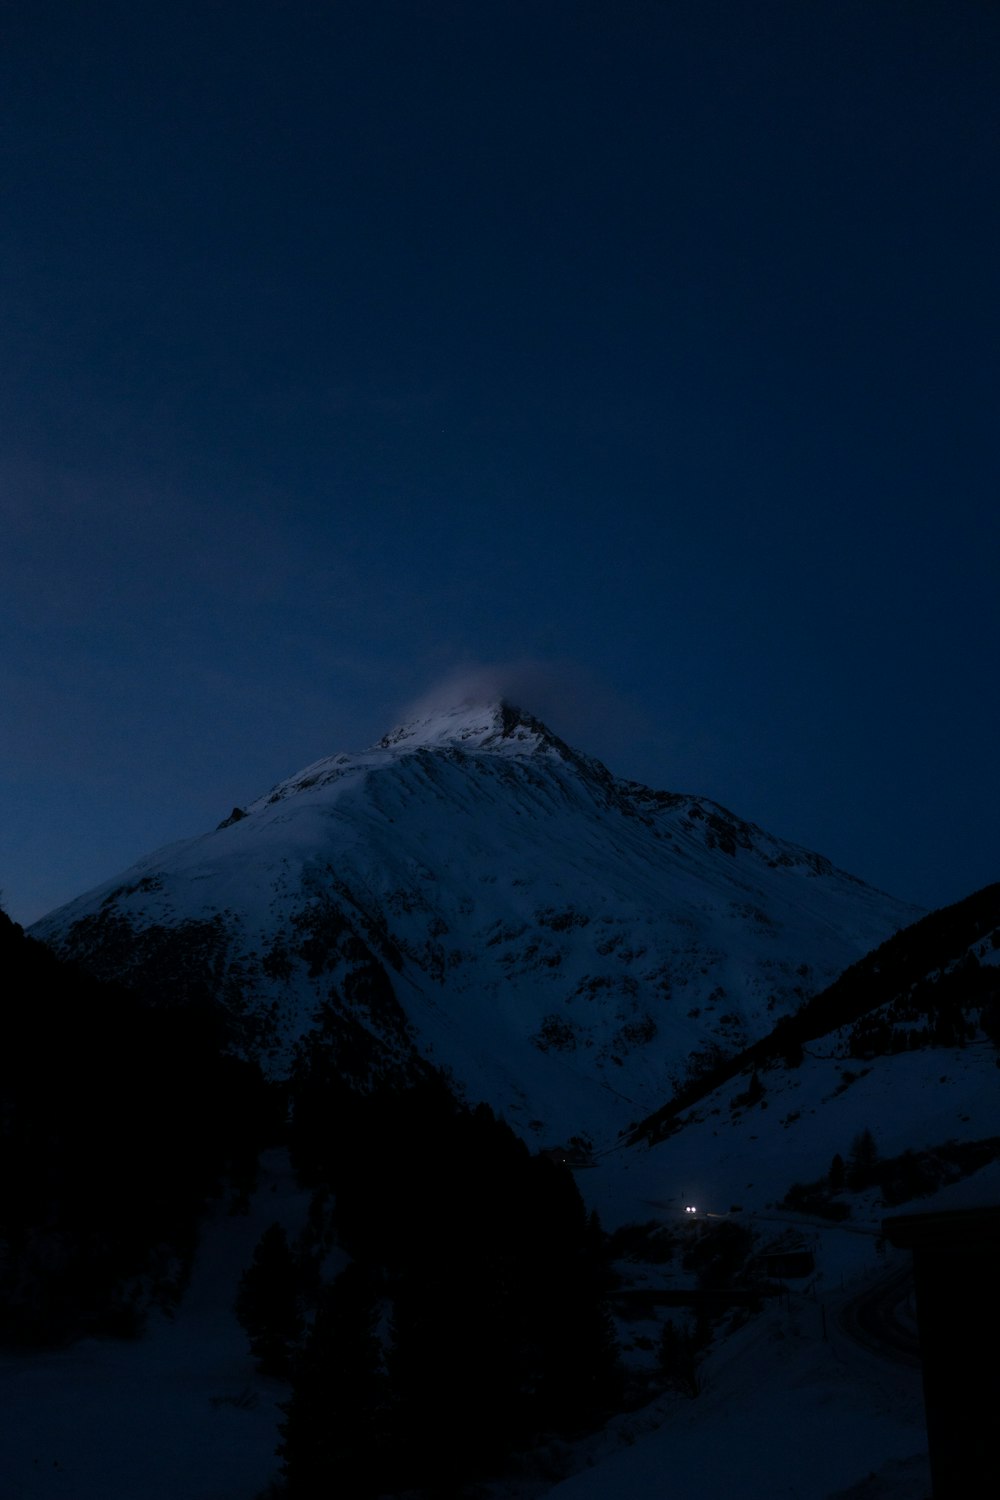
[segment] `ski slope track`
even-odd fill
[[[499,702],[463,705],[399,727],[365,753],[334,756],[311,765],[200,837],[169,846],[35,924],[32,933],[100,975],[131,981],[159,1003],[199,1001],[221,1005],[235,1045],[282,1073],[320,1015],[349,1079],[361,1087],[377,1076],[411,1069],[419,1057],[448,1067],[471,1100],[486,1100],[535,1143],[579,1136],[601,1147],[654,1107],[716,1048],[735,1053],[919,912],[701,797],[656,791],[615,777],[600,763],[568,746],[531,715]]]

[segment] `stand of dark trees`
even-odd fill
[[[351,1266],[312,1296],[312,1327],[292,1364],[292,1387],[281,1449],[287,1495],[293,1500],[336,1492],[360,1496],[404,1492],[448,1495],[470,1480],[501,1472],[515,1450],[529,1449],[542,1434],[582,1432],[603,1420],[620,1396],[621,1367],[606,1298],[610,1279],[605,1235],[585,1209],[570,1171],[534,1155],[484,1104],[472,1109],[456,1100],[442,1076],[430,1072],[416,1085],[384,1087],[363,1098],[332,1086],[326,1091],[326,1119],[320,1118],[322,1093],[304,1086],[300,1112],[293,1087],[292,1149],[299,1171],[316,1189],[318,1203],[333,1201],[337,1243],[352,1256]],[[300,1267],[300,1288],[310,1286],[309,1269]]]
[[[152,1008],[127,991],[88,978],[0,913],[0,982],[3,1034],[0,1050],[0,1330],[7,1345],[52,1345],[86,1334],[135,1335],[151,1299],[167,1306],[180,1295],[197,1240],[199,1219],[209,1198],[226,1184],[236,1195],[250,1190],[261,1142],[273,1125],[273,1100],[257,1068],[223,1054],[217,1021],[208,1007]]]
[[[865,1128],[853,1139],[846,1163],[840,1153],[834,1155],[828,1174],[814,1181],[793,1183],[785,1194],[784,1205],[795,1210],[839,1221],[850,1217],[851,1207],[843,1194],[879,1188],[884,1206],[895,1207],[917,1198],[930,1195],[1000,1159],[1000,1136],[970,1141],[948,1141],[924,1150],[909,1149],[894,1157],[881,1158],[872,1132]]]

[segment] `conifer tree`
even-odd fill
[[[326,1291],[298,1364],[293,1394],[286,1406],[281,1445],[288,1500],[316,1500],[320,1496],[349,1496],[356,1500],[384,1491],[392,1466],[389,1396],[377,1328],[380,1310],[378,1275],[355,1262],[347,1267]]]
[[[852,1141],[848,1160],[847,1175],[848,1185],[854,1189],[862,1189],[870,1185],[874,1168],[879,1156],[878,1148],[872,1131],[866,1127],[856,1135]]]
[[[241,1277],[234,1308],[237,1318],[249,1336],[251,1349],[262,1373],[281,1377],[289,1372],[292,1356],[303,1334],[303,1322],[298,1303],[298,1282],[295,1263],[283,1228],[275,1222],[265,1232],[255,1249],[252,1263]]]
[[[698,1338],[688,1327],[679,1328],[673,1319],[668,1318],[662,1326],[658,1352],[660,1368],[669,1389],[676,1390],[693,1398],[700,1393],[701,1386],[697,1368],[698,1360]]]

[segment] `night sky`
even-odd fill
[[[902,898],[934,907],[999,878],[997,785],[1000,516],[1000,7],[988,0],[259,0],[138,5],[132,0],[5,5],[0,53],[0,735],[0,887],[9,913],[25,923],[168,841],[198,833],[316,757],[365,747],[399,720],[408,704],[457,677],[501,689],[623,776],[709,796]]]

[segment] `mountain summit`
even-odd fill
[[[449,709],[421,715],[394,728],[367,751],[353,755],[340,754],[317,761],[282,783],[238,814],[244,816],[301,791],[330,787],[347,777],[377,771],[419,751],[490,751],[497,755],[524,758],[553,753],[565,759],[575,754],[538,719],[503,700],[487,704],[462,704]]]
[[[32,931],[100,975],[130,981],[159,1003],[200,1003],[220,1006],[236,1047],[261,1055],[275,1071],[291,1067],[297,1049],[320,1044],[332,1051],[340,1074],[358,1086],[424,1058],[447,1067],[472,1098],[489,1101],[529,1138],[580,1135],[604,1139],[657,1106],[673,1083],[768,1032],[777,1019],[919,913],[705,799],[646,787],[614,777],[601,763],[570,747],[530,714],[503,701],[462,705],[413,718],[361,753],[321,759],[230,816],[212,832],[154,853],[118,878],[44,918]]]
[[[410,748],[455,744],[467,748],[495,749],[508,754],[528,755],[551,749],[568,754],[568,749],[539,719],[505,700],[489,703],[465,703],[421,716],[398,727],[379,741],[379,749],[405,743]]]

